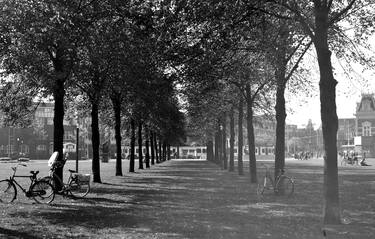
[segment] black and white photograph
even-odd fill
[[[0,238],[9,239],[328,239],[375,239],[375,0],[0,0]]]

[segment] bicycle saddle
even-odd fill
[[[30,173],[34,175],[34,176],[38,174],[40,172],[38,171],[30,171]]]
[[[76,171],[74,170],[69,169],[68,171],[71,173],[76,173]]]

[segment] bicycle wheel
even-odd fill
[[[0,202],[5,203],[9,203],[14,201],[16,197],[17,191],[15,186],[10,180],[6,179],[0,181]]]
[[[73,197],[78,198],[82,198],[86,196],[89,193],[90,189],[90,182],[88,181],[80,181],[78,177],[74,177],[70,182],[68,187],[70,192]]]
[[[286,176],[281,176],[281,177],[278,181],[276,187],[277,190],[275,190],[276,194],[289,197],[290,196],[293,194],[294,190],[294,183],[292,179]]]
[[[51,203],[54,199],[55,195],[54,189],[52,185],[48,182],[44,180],[40,180],[35,182],[30,189],[30,194],[33,199],[38,203],[47,204]]]

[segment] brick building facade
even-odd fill
[[[362,151],[367,153],[368,156],[375,157],[375,103],[374,94],[363,94],[359,103],[357,103],[356,112],[355,124],[356,128],[356,136],[361,138]]]

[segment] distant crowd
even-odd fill
[[[353,150],[347,151],[344,150],[339,152],[339,156],[341,157],[341,165],[346,164],[354,165],[369,166],[366,161],[366,154],[364,151],[361,155]],[[309,151],[301,151],[294,154],[290,155],[291,156],[298,160],[308,160],[314,157],[314,156],[317,158],[321,157],[321,153],[317,152],[316,153]]]
[[[345,151],[339,152],[340,157],[341,155],[342,161],[342,165],[344,161],[347,164],[356,165],[367,166],[371,166],[366,163],[366,155],[365,151],[361,156],[359,153],[352,150],[348,151]]]
[[[311,159],[314,155],[314,153],[309,151],[301,151],[299,152],[294,154],[294,158],[298,160],[307,160]],[[316,156],[318,156],[318,153],[316,153]]]

